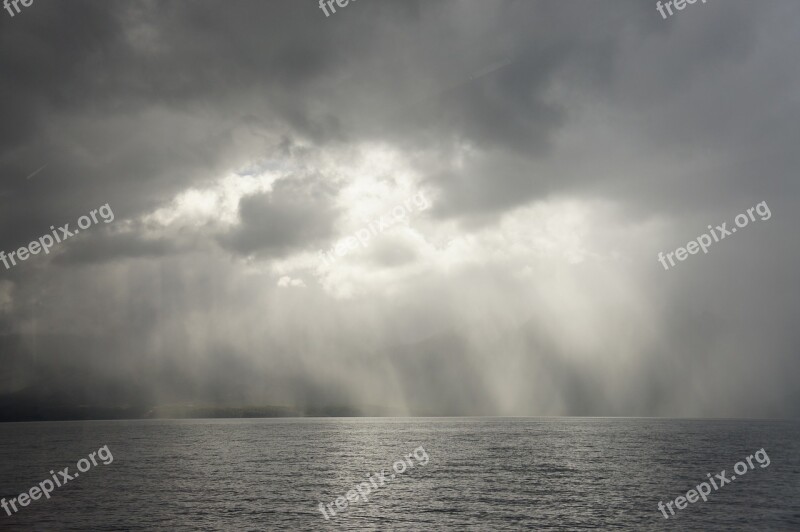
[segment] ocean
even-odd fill
[[[0,424],[0,494],[7,501],[52,477],[67,467],[73,476],[81,459],[81,475],[21,508],[10,516],[0,509],[0,531],[191,531],[336,530],[703,530],[800,530],[800,421],[623,419],[617,418],[281,418],[277,419],[175,420],[10,423]],[[734,466],[763,449],[762,460],[749,459],[754,466],[708,495],[665,518],[657,505],[673,500],[724,470],[728,478],[734,475]],[[351,491],[360,484],[367,500]],[[320,503],[331,506],[323,514]]]

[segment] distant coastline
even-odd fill
[[[337,406],[297,408],[270,405],[226,406],[187,404],[160,405],[153,407],[139,406],[117,407],[93,406],[27,406],[19,408],[3,408],[0,412],[0,422],[65,421],[158,419],[248,418],[324,417],[373,417],[394,416],[398,413],[376,408],[359,409],[347,406]]]

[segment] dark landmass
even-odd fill
[[[119,406],[97,405],[83,405],[71,403],[66,396],[53,394],[45,397],[31,392],[20,392],[10,394],[0,395],[0,422],[96,420],[165,419],[242,418],[319,417],[380,417],[398,414],[374,407],[360,409],[348,406],[312,406],[300,408],[270,405],[222,406],[187,403],[162,405],[129,405]]]
[[[26,405],[10,409],[4,407],[0,413],[0,422],[57,421],[86,420],[174,419],[243,418],[321,417],[382,417],[392,414],[371,409],[364,411],[351,407],[314,407],[302,409],[268,405],[252,406],[165,405],[153,407],[132,406],[126,407],[109,407],[82,405],[78,406]]]

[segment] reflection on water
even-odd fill
[[[645,530],[800,530],[800,457],[798,453],[799,422],[782,421],[692,421],[628,419],[485,419],[303,419],[29,423],[0,425],[0,494],[8,499],[34,486],[52,469],[65,467],[103,444],[114,450],[114,463],[89,472],[55,492],[50,500],[35,501],[13,516],[0,515],[0,530],[387,530],[573,530],[578,528]],[[666,521],[656,505],[678,497],[712,474],[728,468],[764,446],[772,462],[768,468],[754,470]],[[370,494],[369,500],[348,501],[347,510],[326,521],[319,509],[319,502],[330,503],[395,463],[422,445],[430,459],[424,467],[412,467]]]

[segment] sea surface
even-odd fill
[[[800,423],[796,421],[619,419],[615,418],[340,418],[306,419],[172,420],[18,423],[0,424],[0,496],[11,499],[68,466],[72,476],[80,459],[107,445],[114,462],[94,466],[44,498],[32,502],[10,517],[0,509],[0,531],[218,531],[307,530],[693,530],[697,531],[758,530],[800,530]],[[763,469],[755,460],[753,469],[666,520],[656,505],[678,497],[723,469],[730,479],[734,465],[763,448],[771,463]],[[318,503],[332,504],[362,481],[386,469],[386,484],[326,520]],[[415,465],[390,480],[394,462],[405,459]]]

